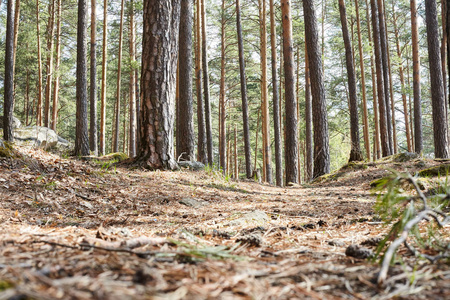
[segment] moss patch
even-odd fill
[[[8,142],[4,141],[3,142],[3,146],[5,147],[0,147],[0,157],[12,158],[17,156],[16,153],[16,152],[12,146],[12,144]]]
[[[116,152],[118,153],[111,153],[100,157],[97,159],[103,162],[108,161],[113,161],[120,162],[125,160],[129,158],[127,154],[120,152]]]
[[[443,164],[436,166],[422,170],[418,173],[419,176],[424,177],[444,176],[448,175],[450,172],[450,164]]]

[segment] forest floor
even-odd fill
[[[18,148],[17,158],[0,158],[0,299],[297,299],[450,299],[450,265],[445,263],[432,265],[425,261],[408,258],[410,254],[404,248],[399,251],[407,258],[390,268],[388,280],[383,287],[378,287],[376,281],[379,263],[347,256],[344,251],[351,244],[364,245],[374,251],[377,239],[385,235],[388,229],[373,210],[377,197],[371,191],[370,182],[389,174],[388,168],[411,172],[442,163],[433,160],[417,159],[404,163],[388,161],[366,164],[364,168],[347,168],[317,183],[281,188],[249,181],[232,181],[213,171],[150,172],[111,165],[107,162],[73,160],[38,150]]]

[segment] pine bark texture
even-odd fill
[[[179,127],[177,129],[179,140],[177,140],[177,152],[181,157],[182,160],[188,160],[190,161],[195,159],[194,146],[194,133],[193,112],[192,73],[192,37],[193,17],[192,0],[181,0],[180,18],[184,22],[180,22],[179,35],[179,45],[180,49],[179,54],[179,121]]]
[[[380,42],[380,36],[379,25],[378,12],[376,0],[370,0],[371,4],[372,17],[373,37],[373,44],[375,55],[375,60],[376,78],[379,114],[379,124],[381,144],[382,155],[383,157],[388,156],[392,154],[389,142],[388,127],[389,119],[387,116],[387,111],[390,109],[387,105],[386,107],[383,70],[383,62],[382,53]]]
[[[275,152],[276,186],[283,186],[283,177],[282,154],[281,135],[280,120],[279,116],[280,112],[278,84],[277,63],[276,33],[276,26],[275,13],[274,0],[270,0],[270,23],[271,51],[272,82],[273,104],[274,126]]]
[[[4,90],[4,98],[3,109],[4,113],[3,120],[3,139],[10,142],[14,142],[13,132],[13,118],[14,96],[14,72],[13,68],[14,52],[14,0],[7,0],[7,16],[6,29],[5,52],[5,67]]]
[[[91,0],[91,33],[90,56],[90,132],[89,136],[90,142],[90,150],[96,155],[98,154],[97,137],[97,68],[96,45],[96,0]]]
[[[129,130],[129,157],[136,157],[136,132],[137,128],[136,97],[136,71],[133,66],[136,61],[136,55],[135,32],[135,20],[134,16],[135,12],[134,0],[130,0],[129,26],[130,52],[130,60],[132,64],[132,67],[130,71],[130,91],[129,108],[130,114],[129,123],[130,121]]]
[[[13,72],[15,75],[15,67],[17,50],[18,38],[19,26],[20,22],[20,7],[21,1],[19,0],[15,0],[14,19],[14,37],[13,56]]]
[[[108,0],[104,0],[103,25],[103,34],[102,57],[102,69],[101,92],[101,102],[100,125],[100,150],[99,148],[100,155],[104,155],[106,151],[106,110],[107,80],[107,26],[108,22],[107,18]]]
[[[433,0],[425,0],[426,20],[427,39],[428,49],[428,54],[430,70],[434,70],[430,72],[431,86],[432,108],[435,154],[436,158],[449,158],[448,147],[448,142],[446,110],[441,64],[439,41],[439,35],[436,2]]]
[[[305,45],[305,157],[305,173],[306,181],[311,181],[313,178],[313,153],[314,149],[313,144],[313,135],[312,112],[312,106],[311,85],[310,78],[308,52],[306,44]]]
[[[285,135],[285,161],[286,183],[298,183],[298,152],[297,103],[295,88],[295,75],[293,51],[292,28],[291,5],[291,1],[287,0],[282,0],[281,3],[282,17],[283,39],[284,72],[285,76],[285,111],[286,119],[285,124],[286,128]],[[306,22],[306,14],[312,12],[305,9],[305,24]],[[307,3],[308,1],[304,1],[304,7]],[[312,28],[316,30],[316,38],[317,36],[317,28]]]
[[[47,56],[47,64],[46,85],[45,92],[44,113],[44,126],[49,128],[50,116],[50,108],[52,79],[53,75],[53,40],[54,30],[55,8],[55,0],[52,0],[49,4],[49,16],[47,28],[47,47],[48,51]]]
[[[240,1],[236,0],[236,14],[237,32],[239,55],[240,77],[240,81],[242,104],[243,121],[244,139],[245,160],[246,166],[246,174],[247,178],[251,178],[252,176],[251,158],[250,139],[249,121],[248,114],[247,86],[246,76],[245,71],[245,64],[243,42],[241,22]]]
[[[351,145],[351,149],[349,161],[362,161],[362,156],[360,148],[359,133],[358,101],[357,96],[356,78],[355,73],[355,69],[353,61],[353,54],[352,47],[349,35],[347,23],[346,10],[344,0],[339,0],[339,7],[343,36],[345,51],[348,82],[349,93],[350,121]]]
[[[51,129],[56,131],[58,112],[59,95],[60,73],[59,71],[61,58],[61,17],[62,13],[61,2],[63,0],[57,0],[57,21],[56,44],[56,51],[55,72],[53,88],[53,95],[52,116]]]
[[[313,121],[314,133],[314,164],[313,179],[330,172],[330,159],[329,148],[328,125],[324,84],[322,75],[323,76],[321,56],[319,46],[317,24],[314,7],[314,1],[310,0],[303,0],[305,24],[305,34],[308,51],[309,66],[311,85]]]
[[[117,81],[116,90],[116,98],[115,113],[115,117],[113,143],[113,152],[119,152],[120,128],[120,117],[121,113],[120,110],[121,100],[120,102],[121,96],[121,73],[122,63],[123,41],[123,33],[124,11],[124,0],[122,0],[121,3],[120,28],[119,26],[119,42],[118,65]],[[125,132],[124,135],[125,137]]]
[[[228,174],[227,163],[227,141],[226,134],[227,136],[226,125],[226,89],[225,84],[226,74],[226,33],[225,0],[222,0],[221,25],[221,67],[220,90],[220,112],[219,116],[220,128],[219,134],[220,138],[219,153],[220,166],[224,174]]]
[[[177,164],[174,158],[174,124],[175,106],[176,76],[178,53],[178,38],[180,15],[180,0],[172,0],[168,1],[144,1],[143,44],[141,86],[142,103],[140,117],[141,121],[140,134],[140,145],[136,159],[136,162],[150,169],[177,169]]]
[[[87,7],[86,0],[78,0],[78,15],[77,38],[77,60],[76,83],[76,95],[77,99],[76,120],[75,155],[79,155],[84,156],[89,155],[88,122],[87,107],[87,63],[86,59],[87,55],[87,36],[86,32],[87,22]]]
[[[38,88],[37,93],[38,93],[37,97],[36,120],[36,125],[38,126],[42,126],[42,61],[41,56],[40,33],[39,14],[40,16],[39,9],[39,0],[36,0],[36,13],[37,35],[37,48],[38,62]]]
[[[272,162],[271,154],[270,131],[269,127],[270,123],[269,118],[269,101],[268,97],[267,76],[267,40],[266,17],[266,0],[259,0],[260,26],[260,35],[261,39],[260,43],[261,63],[261,88],[263,119],[263,147],[265,171],[264,177],[266,181],[271,184],[272,182],[272,173],[271,160]]]
[[[420,67],[419,40],[417,18],[418,18],[417,5],[417,0],[410,0],[411,18],[411,25],[412,35],[411,39],[412,41],[413,67],[413,83],[414,105],[414,151],[419,154],[421,154],[423,150],[423,138],[422,115],[421,102]]]
[[[209,74],[208,61],[207,44],[206,21],[206,10],[205,6],[206,0],[201,0],[202,2],[201,10],[202,18],[202,60],[203,82],[204,101],[205,123],[206,128],[207,156],[208,164],[212,166],[213,164],[213,148],[211,114],[210,94],[209,87]]]

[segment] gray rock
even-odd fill
[[[181,161],[177,164],[182,168],[187,168],[191,170],[197,171],[202,170],[204,170],[205,166],[204,164],[200,162],[185,161]]]
[[[179,203],[187,206],[195,208],[199,208],[207,204],[207,202],[202,201],[198,201],[194,199],[190,198],[184,198],[180,200]]]
[[[264,212],[262,211],[256,210],[251,212],[243,214],[242,216],[236,219],[231,221],[228,225],[231,226],[238,226],[253,225],[257,225],[262,226],[266,224],[270,221],[270,219],[268,215]]]
[[[18,118],[14,117],[13,118],[13,130],[21,127],[22,126],[21,122]],[[3,116],[0,116],[0,129],[3,129]]]
[[[332,246],[341,247],[345,247],[346,245],[346,243],[344,241],[337,239],[333,240],[331,240],[327,241],[328,245]]]
[[[358,259],[364,259],[369,258],[374,256],[374,252],[371,250],[367,248],[362,247],[357,245],[352,245],[348,246],[345,252],[346,256],[354,257]]]
[[[30,146],[37,147],[47,150],[53,148],[62,150],[70,148],[70,143],[66,140],[58,136],[54,130],[45,127],[35,126],[28,126],[30,127],[25,127],[14,130],[14,134],[15,142],[20,145]]]

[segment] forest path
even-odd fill
[[[193,172],[185,170],[176,172],[146,172],[115,167],[106,163],[83,162],[65,159],[48,153],[21,148],[22,157],[18,159],[0,158],[0,282],[0,300],[20,296],[24,299],[250,299],[386,299],[401,294],[410,299],[443,299],[450,296],[450,267],[445,264],[432,269],[422,264],[414,275],[404,271],[409,269],[408,265],[393,267],[392,274],[400,274],[384,289],[378,289],[374,283],[379,266],[375,263],[346,256],[345,251],[349,245],[355,244],[374,249],[374,242],[387,231],[372,209],[376,199],[370,190],[369,181],[387,174],[385,163],[339,172],[318,184],[282,188],[245,181],[236,182],[225,178],[217,172]],[[386,166],[415,170],[413,163]],[[441,280],[430,280],[434,276],[440,276]],[[411,285],[411,276],[417,277]]]

